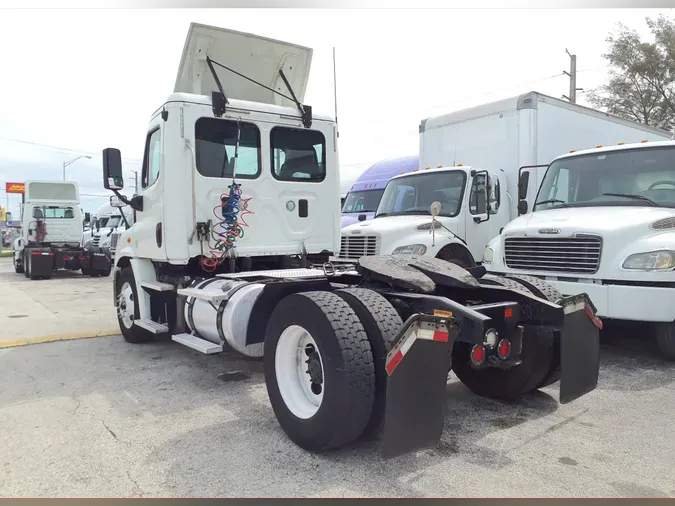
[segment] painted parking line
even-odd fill
[[[38,344],[59,341],[63,341],[81,339],[102,337],[119,335],[120,333],[119,327],[97,331],[73,332],[58,334],[51,334],[34,337],[30,337],[13,339],[0,339],[0,349],[34,344]]]

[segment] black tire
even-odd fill
[[[657,346],[662,357],[667,360],[671,361],[675,361],[675,323],[660,323],[655,325],[655,334]]]
[[[18,261],[20,262],[14,261],[14,264],[15,272],[20,274],[23,273],[24,273],[24,266],[23,261]]]
[[[482,396],[504,400],[514,400],[523,395],[538,389],[540,384],[544,381],[554,362],[554,347],[555,340],[552,333],[539,333],[537,328],[532,326],[525,326],[523,333],[523,339],[521,355],[521,364],[506,370],[489,367],[481,369],[475,369],[470,362],[470,353],[472,346],[468,343],[457,342],[454,346],[452,360],[452,367],[459,380],[466,386],[475,393]],[[498,284],[510,289],[527,292],[523,285],[499,276],[488,275],[481,278],[481,283],[492,285]]]
[[[87,276],[91,275],[90,274],[90,269],[88,265],[86,266],[82,266],[80,270],[81,270],[82,275]]]
[[[378,293],[371,290],[358,288],[336,290],[334,293],[344,299],[354,311],[361,322],[367,335],[373,355],[375,370],[375,397],[372,414],[368,423],[360,438],[369,438],[380,433],[383,426],[385,412],[387,377],[385,366],[386,358],[403,323],[398,313],[388,300]]]
[[[126,326],[120,316],[119,310],[117,312],[118,323],[124,339],[129,343],[136,344],[150,342],[154,340],[154,335],[142,328],[132,323],[130,327]],[[134,308],[134,316],[139,315],[138,296],[133,271],[131,267],[125,267],[121,272],[117,282],[116,292],[120,293],[121,288],[125,282],[129,284],[131,289]]]
[[[307,451],[320,452],[340,447],[355,441],[363,432],[370,418],[375,396],[375,377],[372,351],[365,331],[356,314],[344,300],[333,293],[317,291],[289,295],[280,301],[273,310],[266,331],[264,346],[264,370],[267,389],[271,405],[283,430],[294,443]],[[292,325],[298,325],[307,331],[315,342],[323,363],[323,376],[325,380],[322,401],[317,411],[310,418],[302,419],[293,414],[284,401],[278,385],[275,365],[277,348],[283,332]]]
[[[563,294],[550,284],[538,278],[525,275],[510,275],[507,277],[521,284],[536,296],[542,298],[551,302],[556,303],[563,298]],[[544,338],[548,341],[553,338],[554,352],[553,361],[547,374],[537,388],[543,388],[551,385],[560,380],[561,374],[560,362],[561,358],[560,351],[560,333],[544,328],[539,328],[537,332],[541,335],[547,334]]]
[[[29,257],[24,249],[23,255],[24,273],[25,277],[30,279],[30,270]]]

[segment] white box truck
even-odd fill
[[[583,294],[551,303],[540,298],[537,291],[507,280],[483,279],[447,262],[390,256],[369,257],[341,271],[326,261],[339,247],[340,227],[338,202],[340,187],[336,124],[332,118],[314,115],[310,107],[302,104],[310,68],[312,49],[210,26],[191,24],[174,91],[153,115],[148,126],[139,194],[127,200],[118,192],[124,188],[120,150],[109,148],[103,152],[104,185],[135,211],[135,223],[120,235],[114,258],[114,299],[122,336],[132,344],[164,337],[206,354],[219,353],[226,347],[252,357],[262,358],[269,400],[280,425],[294,443],[316,453],[381,434],[385,456],[437,444],[444,428],[447,374],[451,367],[463,382],[480,395],[512,399],[560,380],[560,402],[570,402],[596,388],[599,368],[598,323]],[[562,333],[558,349],[542,329]]]
[[[388,183],[374,219],[343,228],[339,258],[352,261],[364,255],[410,253],[445,259],[466,267],[472,266],[481,261],[484,246],[510,221],[519,216],[519,199],[528,202],[520,205],[521,213],[531,208],[545,169],[554,158],[575,149],[593,148],[600,144],[615,144],[620,141],[638,142],[645,138],[651,141],[669,139],[667,132],[611,116],[595,110],[532,92],[523,95],[423,120],[420,125],[420,170],[412,174],[396,176]],[[436,200],[442,205],[432,229],[429,207]]]
[[[546,172],[532,211],[508,224],[485,248],[483,263],[490,272],[514,278],[525,275],[547,280],[561,295],[588,293],[602,319],[648,324],[664,357],[675,361],[675,140],[609,146],[566,154],[553,160]]]

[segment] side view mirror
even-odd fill
[[[38,208],[33,209],[32,217],[36,219],[41,219],[43,218],[43,214],[41,210]]]
[[[519,200],[518,205],[518,213],[519,215],[526,214],[528,211],[528,204],[526,200]]]
[[[10,212],[6,212],[6,221],[8,224],[11,223],[12,219],[12,214]]]
[[[123,189],[124,185],[120,150],[115,148],[105,148],[102,153],[103,163],[103,177],[104,187],[109,190],[119,190]]]
[[[365,214],[362,214],[358,216],[358,220],[361,221],[365,221],[367,217]]]
[[[116,195],[112,195],[110,198],[110,205],[111,207],[120,208],[124,207],[127,205]]]

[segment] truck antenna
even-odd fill
[[[336,128],[338,125],[338,119],[337,96],[337,89],[336,66],[336,51],[334,46],[333,48],[333,57],[334,91],[334,100],[335,114],[335,118]],[[336,134],[339,139],[339,127]]]

